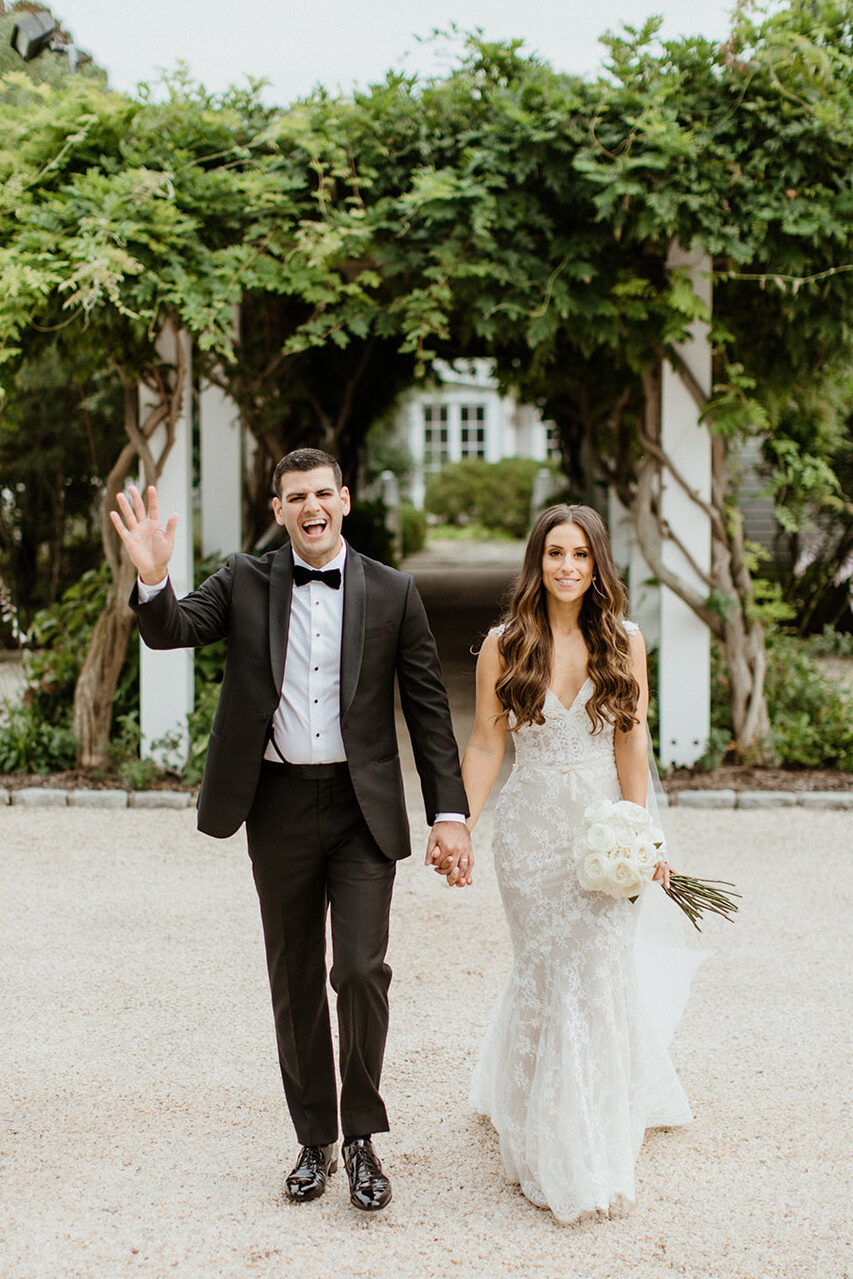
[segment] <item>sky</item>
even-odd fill
[[[561,71],[594,75],[606,52],[597,40],[606,29],[619,30],[624,23],[639,25],[653,12],[664,15],[663,35],[700,34],[715,40],[725,39],[734,0],[433,0],[227,0],[51,0],[51,9],[82,47],[107,69],[112,87],[133,93],[138,82],[158,80],[163,69],[173,69],[180,59],[188,64],[192,76],[216,93],[235,83],[245,85],[247,76],[269,80],[266,101],[282,105],[309,93],[317,84],[344,92],[382,79],[391,67],[425,75],[443,73],[452,63],[452,45],[446,41],[426,44],[417,40],[454,23],[464,31],[482,27],[486,39],[524,38],[527,47]]]

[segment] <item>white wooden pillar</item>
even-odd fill
[[[242,548],[242,436],[239,409],[232,399],[217,385],[204,381],[201,386],[199,400],[200,436],[201,547],[203,557],[220,553],[223,557]]]
[[[706,749],[710,730],[710,633],[702,621],[670,589],[660,589],[660,652],[659,675],[660,753],[662,767],[693,765]],[[682,379],[668,362],[663,362],[661,447],[691,488],[707,502],[711,494],[711,444],[709,430],[699,422],[699,409]],[[664,523],[673,530],[701,570],[708,572],[711,564],[711,532],[708,517],[665,469],[662,474],[661,512]],[[696,320],[692,323],[690,339],[678,347],[679,354],[704,393],[711,394],[711,353],[708,323]],[[711,265],[708,255],[698,250],[687,252],[677,245],[669,252],[668,268],[687,268],[694,292],[705,301],[710,313],[712,300]],[[704,594],[708,590],[670,538],[663,538],[661,548],[663,563]]]
[[[187,715],[193,710],[193,655],[191,650],[153,651],[140,641],[141,754],[166,767],[179,767],[186,761],[188,749]],[[176,362],[176,342],[181,344],[185,368],[182,402],[176,422],[174,443],[165,461],[157,487],[162,523],[175,513],[179,516],[174,553],[170,563],[170,580],[177,596],[185,595],[193,585],[192,443],[191,399],[192,395],[191,343],[185,331],[175,336],[172,328],[166,328],[158,340],[158,352],[169,362]],[[153,405],[153,394],[145,387],[140,387],[140,412],[144,417]],[[161,452],[166,438],[166,427],[159,427],[151,442],[155,457]],[[162,745],[163,738],[170,738],[170,745]]]
[[[621,502],[613,489],[608,489],[608,526],[613,556],[618,569],[624,574],[629,593],[629,619],[635,621],[641,628],[647,649],[658,648],[660,641],[660,588],[649,580],[651,571],[641,551],[635,534],[632,514]]]
[[[412,476],[410,484],[410,497],[414,506],[422,511],[424,505],[425,497],[426,479],[424,457],[424,432],[425,428],[423,408],[423,398],[413,392],[408,399],[405,408],[409,447],[412,458]]]

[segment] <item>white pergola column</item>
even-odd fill
[[[200,433],[201,548],[203,557],[220,553],[223,557],[242,548],[242,433],[239,409],[232,399],[217,385],[204,381],[201,386],[199,399]]]
[[[668,588],[660,589],[659,703],[660,717],[660,757],[662,767],[691,766],[705,752],[710,732],[710,633],[702,620]],[[711,443],[708,428],[700,424],[698,406],[675,369],[665,361],[662,370],[662,411],[661,442],[663,450],[692,489],[707,502],[711,495]],[[661,478],[661,515],[702,571],[711,571],[711,529],[707,516],[665,469]],[[707,322],[693,321],[690,339],[677,349],[702,391],[711,394],[711,352]],[[667,261],[668,268],[687,268],[694,292],[705,301],[710,313],[712,299],[711,264],[708,255],[700,251],[687,252],[674,245]],[[662,539],[661,552],[664,565],[704,594],[708,589],[670,538]]]
[[[141,754],[166,767],[179,767],[186,761],[188,749],[187,717],[193,709],[193,654],[191,650],[154,651],[140,641]],[[165,361],[176,362],[176,342],[181,344],[185,367],[182,402],[176,422],[174,443],[165,461],[157,487],[162,523],[175,513],[179,516],[174,552],[170,564],[170,580],[177,597],[186,594],[193,586],[192,442],[191,398],[192,394],[191,342],[184,331],[175,336],[171,329],[164,329],[157,343],[158,350]],[[153,455],[159,456],[166,439],[166,426],[158,428],[151,442]],[[140,387],[140,409],[143,416],[154,406],[152,394],[146,387]],[[171,745],[156,745],[167,737],[173,740]]]
[[[426,479],[424,465],[424,429],[423,402],[421,397],[413,393],[409,398],[406,405],[406,417],[409,447],[412,458],[412,477],[410,487],[410,495],[413,505],[419,509],[423,509],[425,497]]]
[[[640,626],[648,650],[658,647],[660,642],[660,588],[650,580],[650,569],[641,551],[635,534],[632,514],[620,501],[612,487],[608,492],[608,528],[614,560],[618,569],[624,573],[629,592],[629,610],[628,617]]]

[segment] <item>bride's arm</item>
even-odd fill
[[[647,718],[649,698],[645,643],[638,629],[629,635],[630,664],[631,672],[640,688],[636,712],[637,721],[628,732],[616,729],[614,736],[614,749],[617,771],[623,798],[643,806],[646,806],[648,773],[648,749]]]
[[[627,733],[617,729],[614,735],[614,749],[617,771],[623,798],[646,807],[649,770],[647,717],[649,697],[646,652],[644,641],[641,633],[637,631],[629,635],[631,671],[639,686],[639,696],[636,711],[638,721]],[[662,882],[666,888],[669,884],[670,867],[664,858],[656,864],[654,879]]]
[[[470,810],[469,827],[473,828],[482,811],[485,802],[498,774],[504,754],[507,728],[506,716],[494,689],[501,670],[497,634],[491,633],[485,639],[478,658],[476,678],[476,716],[473,731],[462,761],[462,776]]]

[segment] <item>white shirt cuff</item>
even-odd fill
[[[448,812],[450,813],[441,812],[436,815],[434,824],[444,821],[451,821],[458,822],[465,824],[466,820],[465,816],[460,813]]]
[[[145,584],[139,576],[137,579],[137,590],[139,602],[144,604],[152,599],[164,589],[168,581],[168,575],[158,583],[151,585]]]

